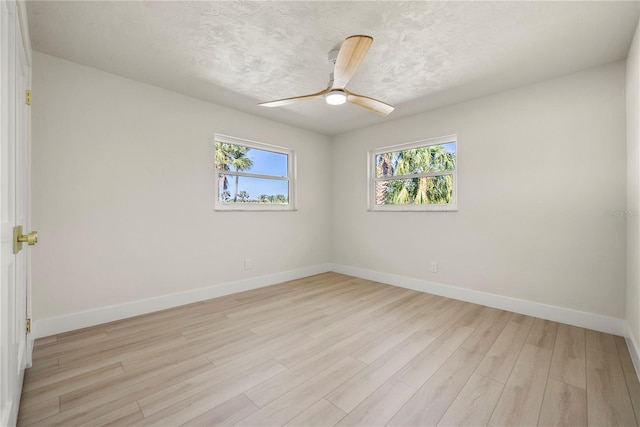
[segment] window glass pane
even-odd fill
[[[456,158],[456,151],[455,142],[447,143],[391,152],[376,155],[376,177],[390,177],[394,176],[455,170]]]
[[[270,151],[233,144],[217,142],[215,143],[216,155],[216,169],[219,171],[242,171],[251,173],[284,177],[288,177],[288,155]]]
[[[381,180],[375,181],[375,201],[376,205],[397,205],[420,204],[446,204],[451,203],[453,194],[453,175],[443,175],[441,176],[394,180]]]
[[[287,204],[289,201],[289,185],[288,181],[229,175],[222,174],[218,174],[219,202],[228,203],[251,203],[274,204]]]

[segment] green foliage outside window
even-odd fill
[[[283,181],[273,181],[272,176],[254,172],[252,176],[242,176],[243,171],[251,173],[255,164],[249,154],[254,154],[256,158],[261,159],[260,165],[264,170],[266,159],[265,154],[286,159],[286,155],[274,153],[241,145],[215,141],[215,166],[218,178],[218,200],[226,204],[237,203],[284,204],[289,202],[287,195],[277,193],[276,188],[288,185]],[[258,195],[258,191],[248,191],[242,187],[253,189],[260,188],[272,191],[272,195],[262,193]],[[230,179],[233,183],[233,189],[231,189]],[[285,171],[279,176],[286,175]],[[263,183],[257,186],[256,182]]]
[[[375,201],[377,205],[437,204],[447,204],[452,202],[454,186],[452,173],[456,167],[455,143],[448,143],[421,147],[398,151],[383,153],[376,155],[376,188]],[[427,173],[431,176],[423,176]]]

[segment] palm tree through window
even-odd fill
[[[221,135],[215,135],[215,167],[217,178],[216,209],[250,210],[258,207],[265,210],[273,210],[292,209],[293,184],[292,175],[293,151],[283,148]]]
[[[370,185],[372,210],[456,210],[456,190],[457,138],[452,136],[381,148],[370,153],[370,166],[372,185]]]

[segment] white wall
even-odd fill
[[[326,178],[330,155],[329,138],[259,118],[41,54],[35,52],[33,71],[33,228],[39,231],[40,241],[33,251],[33,315],[38,320],[261,276],[323,264],[329,261],[329,183]],[[216,132],[296,149],[298,159],[298,212],[213,212],[213,136]],[[252,270],[244,271],[244,260],[248,256],[254,261]]]
[[[634,355],[636,360],[640,351],[638,344],[640,344],[640,80],[640,20],[627,59],[626,77],[627,159],[627,200],[626,215],[627,237],[627,294],[626,317],[629,330],[635,349]],[[636,365],[638,370],[640,365]]]
[[[332,253],[334,263],[438,283],[622,319],[625,313],[625,217],[617,214],[625,210],[625,65],[620,62],[575,74],[341,135],[333,140],[333,164]],[[367,150],[389,145],[442,136],[457,133],[459,145],[459,211],[449,213],[367,212]],[[439,273],[429,273],[429,263],[433,260],[439,262]]]

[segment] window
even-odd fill
[[[294,175],[295,159],[293,151],[287,149],[217,134],[215,140],[216,199],[215,204],[215,210],[294,210]]]
[[[456,168],[457,164],[457,137],[453,135],[439,138],[380,148],[369,153],[369,208],[374,211],[452,211],[457,210],[456,198],[457,190]]]

